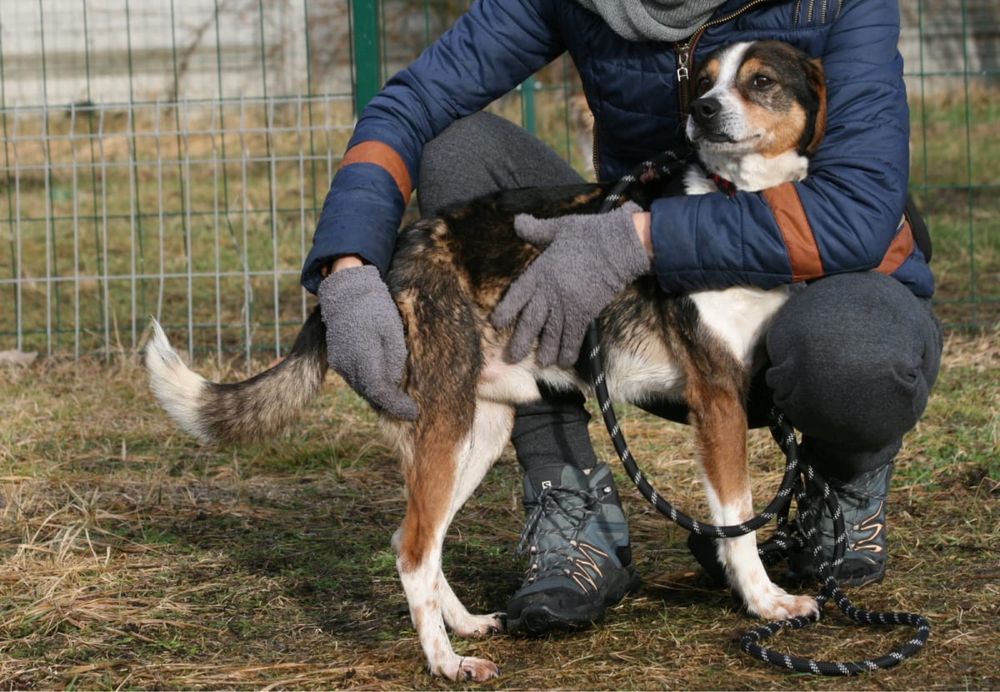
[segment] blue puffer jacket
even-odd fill
[[[692,75],[702,58],[727,43],[758,39],[782,39],[823,60],[828,88],[828,126],[822,146],[811,160],[809,178],[760,192],[665,198],[651,206],[656,273],[663,289],[673,293],[735,285],[770,286],[832,274],[874,269],[894,275],[920,297],[933,294],[933,277],[907,225],[901,222],[908,176],[909,119],[898,49],[899,14],[896,0],[730,0],[685,44],[625,41],[597,16],[569,0],[480,0],[410,66],[393,77],[363,112],[328,195],[302,275],[303,286],[314,292],[321,280],[320,268],[336,255],[357,254],[386,272],[399,222],[416,177],[423,146],[456,119],[480,110],[566,50],[579,70],[596,123],[601,179],[615,179],[648,155],[679,143],[684,136],[678,85],[678,57],[685,52]]]

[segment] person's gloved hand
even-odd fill
[[[492,313],[491,322],[499,329],[508,328],[516,319],[517,325],[508,346],[507,357],[513,363],[525,358],[541,334],[536,360],[544,367],[556,362],[563,367],[571,367],[577,360],[588,325],[631,281],[651,270],[651,261],[635,232],[632,215],[643,210],[631,201],[617,209],[604,214],[566,216],[543,220],[527,215],[518,215],[515,219],[515,229],[519,237],[537,246],[548,246],[510,287],[505,296]]]
[[[323,320],[326,325],[327,356],[330,366],[345,379],[350,386],[377,410],[404,420],[415,420],[419,413],[417,403],[400,388],[407,359],[406,343],[401,317],[387,287],[374,266],[361,266],[336,271],[322,281],[318,289],[319,303]]]

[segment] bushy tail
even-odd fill
[[[317,308],[308,318],[287,357],[275,366],[245,381],[232,384],[222,384],[209,381],[190,370],[172,348],[160,325],[153,319],[153,337],[146,349],[145,358],[153,392],[161,405],[183,430],[205,441],[216,442],[236,442],[260,439],[281,429],[292,420],[303,407],[313,399],[322,386],[327,368],[325,327]]]

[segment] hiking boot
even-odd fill
[[[860,474],[849,481],[828,480],[829,485],[837,498],[844,516],[847,541],[843,564],[834,573],[841,586],[859,586],[883,580],[887,558],[886,503],[892,469],[891,463],[871,471]],[[795,521],[798,532],[807,537],[814,532],[818,532],[823,558],[832,560],[834,544],[834,526],[829,510],[814,489],[810,488],[807,507],[801,508]],[[792,576],[808,579],[818,579],[819,575],[809,548],[790,555],[789,561]]]
[[[861,474],[847,482],[833,480],[827,481],[839,502],[844,516],[847,544],[842,565],[835,573],[840,586],[861,586],[883,580],[887,555],[887,544],[885,503],[889,488],[892,464],[888,464],[875,470]],[[819,581],[818,567],[814,564],[808,535],[818,532],[823,557],[828,560],[832,559],[834,548],[834,525],[828,509],[814,489],[810,488],[806,506],[800,508],[792,527],[795,541],[803,546],[787,556],[792,579]],[[688,548],[707,574],[719,584],[726,584],[725,570],[717,557],[716,538],[692,533],[687,538]],[[772,562],[765,557],[765,564]]]
[[[545,466],[527,471],[524,481],[527,519],[518,548],[519,553],[528,554],[530,560],[523,584],[510,600],[507,609],[507,628],[513,632],[539,633],[556,629],[579,629],[603,618],[607,607],[618,603],[637,581],[632,565],[628,529],[609,467],[600,463],[587,473],[570,465]]]

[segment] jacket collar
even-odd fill
[[[739,10],[753,0],[728,0],[724,4],[717,8],[713,14],[711,19],[716,19],[733,13]],[[790,4],[792,0],[774,0],[762,6],[769,6],[781,4]]]

